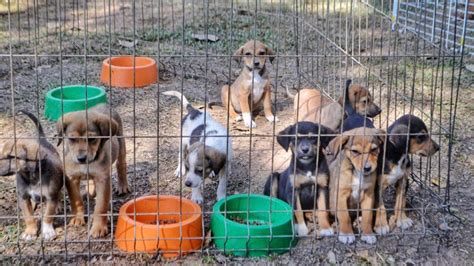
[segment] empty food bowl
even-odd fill
[[[256,194],[240,194],[233,195],[221,200],[214,205],[211,220],[211,228],[214,242],[217,248],[228,254],[236,256],[266,256],[273,252],[278,253],[288,252],[290,248],[296,244],[297,240],[293,235],[292,222],[292,208],[286,203],[278,199]]]
[[[137,87],[143,87],[157,82],[158,78],[158,71],[156,63],[154,59],[147,57],[141,57],[126,56],[122,57],[114,57],[105,59],[102,65],[101,82],[112,87],[130,88]]]
[[[122,250],[128,252],[142,252],[155,253],[159,250],[164,257],[174,257],[186,254],[190,252],[201,248],[203,238],[202,225],[202,218],[200,206],[190,200],[174,196],[148,196],[142,197],[129,201],[122,206],[120,210],[115,235],[115,241],[117,246]]]
[[[64,114],[70,112],[84,110],[101,103],[107,103],[107,97],[104,89],[95,86],[87,85],[73,85],[69,86],[57,87],[47,92],[45,99],[45,117],[51,120],[55,121]]]

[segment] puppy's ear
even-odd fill
[[[352,136],[346,135],[342,135],[336,137],[330,141],[326,149],[325,148],[326,154],[331,155],[335,158],[338,155],[340,150],[342,150],[347,143],[351,137]]]
[[[268,57],[271,63],[273,63],[274,60],[276,56],[274,51],[271,49],[272,48],[266,47],[266,54]]]
[[[225,165],[226,163],[226,154],[224,154],[211,147],[206,147],[206,158],[208,161],[211,168],[215,175],[218,175],[219,173]]]
[[[241,60],[241,58],[243,54],[244,46],[242,46],[236,50],[233,55],[233,59],[238,62],[242,61]]]
[[[394,145],[397,147],[401,148],[406,147],[409,133],[409,129],[407,125],[403,124],[398,124],[393,128],[389,134],[388,140]]]
[[[97,116],[92,119],[94,119],[94,123],[99,127],[101,136],[113,136],[117,135],[119,126],[115,120],[109,118],[109,116],[105,115],[97,115]]]
[[[59,146],[63,140],[63,132],[66,132],[67,128],[71,122],[71,115],[69,114],[65,114],[57,120],[56,125],[58,141],[57,146]]]
[[[322,136],[320,137],[321,145],[324,149],[325,148],[329,145],[330,141],[334,139],[336,134],[334,131],[324,126],[320,125],[320,131]]]
[[[377,132],[376,133],[378,138],[380,142],[380,143],[384,143],[386,138],[386,131],[382,129],[377,129]]]
[[[289,126],[279,133],[277,137],[277,141],[287,152],[289,148],[292,138],[295,138],[292,136],[283,136],[285,135],[289,135],[292,133],[294,126],[295,125],[290,125],[292,126]]]

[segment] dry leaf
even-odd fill
[[[446,188],[446,182],[445,182],[439,178],[432,178],[431,181],[432,184],[438,187],[442,188]]]
[[[193,38],[200,41],[208,41],[215,42],[219,40],[220,39],[216,36],[211,34],[192,34],[192,38]]]
[[[209,247],[212,242],[211,230],[209,230],[206,234],[205,239],[203,247],[204,245],[204,249],[205,248]]]

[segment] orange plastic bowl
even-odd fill
[[[201,207],[190,200],[174,196],[144,196],[130,201],[124,204],[120,210],[115,235],[116,245],[122,250],[128,252],[141,252],[156,253],[159,249],[164,257],[174,257],[186,254],[190,252],[201,248],[203,239]]]
[[[102,65],[101,82],[107,85],[114,87],[130,88],[137,87],[143,87],[157,82],[158,78],[158,72],[156,62],[154,59],[146,57],[140,57],[126,56],[124,57],[114,57],[105,59]],[[134,63],[134,58],[135,60],[135,66]]]

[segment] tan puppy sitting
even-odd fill
[[[268,72],[266,65],[267,58],[272,62],[275,57],[274,51],[259,41],[250,40],[241,47],[235,51],[234,56],[237,60],[242,59],[244,66],[239,76],[231,86],[227,85],[223,86],[221,90],[221,99],[225,108],[229,110],[230,116],[238,121],[243,119],[246,126],[254,128],[257,124],[253,121],[252,114],[258,110],[263,101],[264,114],[268,121],[273,122],[279,121],[273,114],[271,100],[271,85]]]
[[[362,221],[361,225],[362,233],[361,240],[371,244],[377,241],[372,229],[373,213],[375,199],[374,192],[377,176],[377,165],[378,157],[384,136],[385,132],[379,129],[361,127],[344,132],[343,135],[337,137],[330,142],[328,148],[331,153],[335,155],[335,160],[330,163],[330,210],[336,217],[339,224],[339,234],[338,238],[340,242],[349,244],[355,241],[355,237],[353,232],[351,216],[349,210],[362,209]]]
[[[65,172],[68,178],[66,184],[71,201],[71,208],[74,216],[69,223],[77,226],[85,224],[84,215],[84,206],[80,192],[80,179],[92,179],[88,188],[91,196],[97,195],[92,226],[90,233],[92,237],[103,237],[108,233],[107,220],[107,213],[111,196],[111,165],[117,160],[118,182],[118,193],[129,193],[129,188],[127,179],[126,160],[126,151],[121,118],[117,113],[112,112],[112,117],[109,117],[109,109],[104,103],[85,111],[80,111],[68,113],[58,120],[57,125],[58,135],[63,138],[65,145]]]
[[[319,123],[335,131],[339,128],[343,119],[343,106],[344,99],[343,95],[340,96],[337,102],[335,102],[329,98],[321,94],[320,90],[313,88],[304,88],[294,95],[293,95],[287,90],[288,97],[293,98],[294,104],[294,112],[295,122],[304,121],[309,121],[315,123]],[[349,88],[349,99],[353,109],[360,114],[372,118],[380,114],[381,110],[374,102],[371,94],[364,86],[357,84],[352,84]]]

